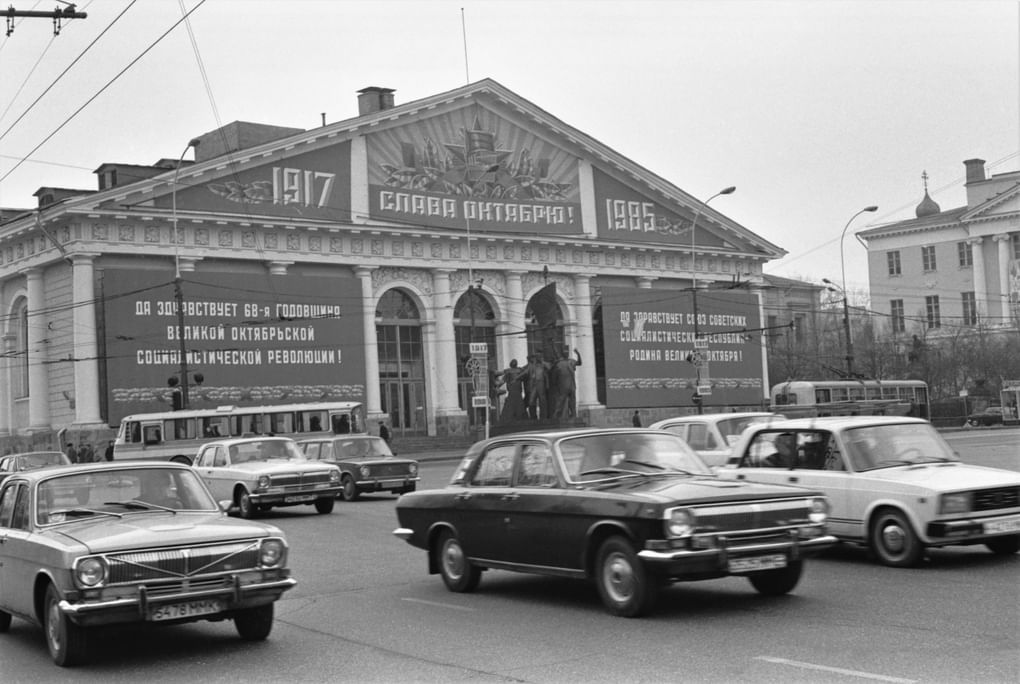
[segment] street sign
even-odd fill
[[[487,343],[483,342],[470,342],[469,345],[469,350],[470,354],[475,355],[487,356],[488,352],[488,348]]]
[[[487,396],[483,395],[472,396],[472,408],[487,408],[489,405],[489,400]]]
[[[698,385],[697,390],[698,394],[702,396],[711,396],[711,385]]]

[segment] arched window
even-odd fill
[[[15,341],[14,356],[11,365],[11,396],[15,399],[28,397],[29,391],[28,318],[27,299],[21,298],[14,305],[11,319],[13,336]]]
[[[378,349],[381,407],[390,417],[394,429],[398,434],[413,433],[423,433],[427,430],[426,417],[426,391],[420,309],[408,293],[399,289],[391,289],[382,295],[376,309],[376,328]]]
[[[468,370],[467,362],[471,358],[470,349],[470,342],[485,342],[488,350],[488,366],[491,377],[497,370],[495,335],[495,313],[484,292],[476,289],[470,289],[459,297],[454,307],[454,327],[457,364],[459,407],[468,412],[470,425],[473,425],[485,418],[481,410],[473,410],[470,402],[475,390],[473,379]]]

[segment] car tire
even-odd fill
[[[749,582],[760,594],[768,596],[779,596],[787,594],[795,588],[799,581],[803,570],[803,560],[790,561],[786,567],[752,573],[748,577]]]
[[[233,617],[235,628],[241,638],[246,641],[261,641],[266,639],[271,632],[274,619],[274,604],[270,603],[265,605],[239,610],[234,613]]]
[[[345,501],[353,502],[359,498],[359,493],[354,479],[349,475],[344,475],[341,482],[342,488],[342,495]]]
[[[314,505],[318,514],[329,514],[334,510],[335,500],[332,496],[330,497],[322,497],[315,500]]]
[[[246,489],[240,488],[237,494],[237,506],[240,517],[244,519],[252,519],[255,515],[256,511],[256,507],[251,500],[249,492]]]
[[[481,568],[471,564],[458,538],[451,531],[444,531],[440,536],[436,546],[437,564],[444,583],[450,591],[458,593],[469,593],[474,591],[479,584],[481,577]]]
[[[869,541],[871,550],[881,564],[893,567],[912,567],[918,565],[924,554],[924,547],[905,515],[900,510],[884,509],[877,513],[871,524]]]
[[[12,615],[0,609],[0,633],[5,633],[9,631],[10,626],[12,622]]]
[[[85,629],[75,624],[65,615],[61,612],[58,606],[60,597],[52,583],[47,589],[44,602],[43,627],[49,652],[55,664],[62,667],[70,667],[83,663],[88,649],[87,633]]]
[[[1020,535],[1010,535],[1008,536],[998,537],[990,539],[985,542],[986,547],[993,553],[997,555],[1009,555],[1016,554],[1020,549]]]
[[[623,617],[637,617],[647,613],[654,602],[657,594],[658,584],[649,574],[628,540],[620,536],[613,536],[604,541],[598,551],[595,570],[595,580],[600,597],[605,607],[611,614]]]

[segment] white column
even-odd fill
[[[590,275],[574,275],[575,301],[574,305],[576,321],[575,336],[575,345],[582,357],[582,365],[578,367],[576,372],[578,408],[588,408],[599,407],[597,396],[597,389],[594,336],[592,322],[592,305],[590,293]]]
[[[973,268],[973,284],[977,311],[979,319],[985,318],[988,314],[987,301],[987,287],[983,255],[982,244],[983,238],[977,237],[967,240],[971,247]]]
[[[26,271],[28,300],[27,309],[27,337],[28,347],[27,351],[29,383],[29,430],[48,430],[50,426],[49,393],[47,339],[47,328],[48,318],[45,314],[45,301],[42,269],[32,268]]]
[[[436,416],[464,413],[459,406],[457,364],[453,318],[455,298],[452,292],[450,278],[451,269],[432,269],[433,285],[432,303],[435,321],[432,356],[435,361],[434,372],[429,374],[435,379]]]
[[[636,276],[635,280],[639,289],[651,289],[652,283],[653,281],[658,279],[657,277],[645,276]]]
[[[1011,247],[1010,234],[997,235],[993,238],[997,245],[999,287],[1000,297],[997,299],[1001,325],[1010,325],[1011,317],[1009,297],[1010,292],[1009,283],[1009,266],[1011,259]]]
[[[12,418],[11,409],[12,405],[11,386],[11,373],[13,353],[15,349],[16,336],[9,332],[5,332],[2,337],[2,355],[0,355],[0,435],[11,435]]]
[[[375,323],[375,317],[376,313],[371,274],[373,269],[366,267],[356,267],[355,272],[361,282],[363,315],[362,323],[365,346],[365,379],[366,413],[369,418],[381,414],[380,387],[378,353],[378,346]]]
[[[72,257],[73,345],[74,351],[75,423],[87,425],[102,424],[100,411],[98,351],[94,281],[94,264],[95,254],[76,254]]]
[[[507,304],[506,319],[507,345],[508,359],[517,359],[520,367],[526,366],[528,353],[525,318],[526,303],[524,298],[522,278],[526,271],[518,270],[513,270],[505,272],[506,282]]]

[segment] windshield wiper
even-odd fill
[[[49,512],[48,516],[52,516],[61,515],[73,517],[82,517],[94,515],[105,515],[122,518],[123,514],[110,511],[105,511],[86,508],[71,508],[69,509],[57,509]]]
[[[666,468],[661,465],[644,461],[631,459],[622,459],[617,465],[624,463],[629,463],[633,464],[647,467],[659,470],[663,470]]]
[[[110,501],[104,502],[104,505],[119,506],[134,510],[157,510],[168,511],[176,514],[176,510],[172,508],[157,504],[134,499],[126,501]]]

